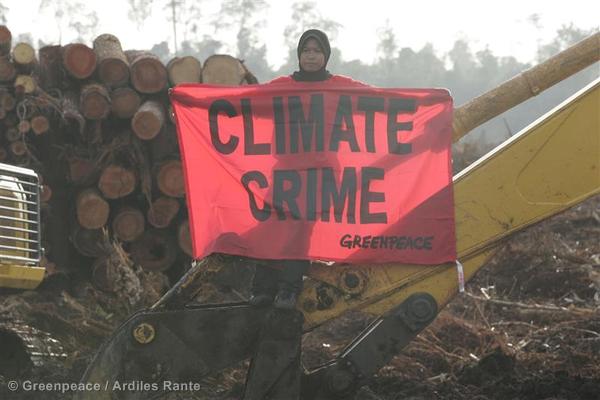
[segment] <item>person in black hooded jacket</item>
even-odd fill
[[[280,271],[257,264],[252,286],[252,295],[249,303],[255,306],[265,306],[273,303],[276,308],[285,309],[294,309],[297,299],[302,289],[303,277],[310,265],[310,260],[284,260],[280,262],[282,268]],[[364,84],[340,75],[333,75],[326,69],[331,53],[330,43],[326,34],[318,29],[311,29],[304,32],[300,37],[297,49],[299,64],[299,70],[294,72],[291,76],[284,76],[275,79],[269,83],[310,82],[334,81],[355,85],[364,86]]]

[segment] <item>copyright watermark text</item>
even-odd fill
[[[201,389],[200,383],[188,381],[189,382],[179,382],[167,381],[155,382],[133,381],[122,382],[118,381],[106,381],[101,383],[95,382],[37,382],[29,380],[20,381],[7,381],[7,387],[10,391],[39,392],[57,392],[61,393],[76,392],[122,391],[143,392],[153,392],[164,391],[168,392],[187,391],[197,391]]]

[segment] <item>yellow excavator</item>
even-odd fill
[[[0,288],[33,289],[37,287],[44,278],[45,270],[40,264],[42,256],[40,225],[40,192],[39,177],[33,170],[0,163]]]
[[[313,262],[295,311],[251,307],[246,303],[210,305],[193,303],[197,279],[205,270],[217,267],[210,258],[198,262],[151,308],[132,315],[101,347],[82,378],[82,384],[99,389],[78,391],[75,399],[148,399],[158,391],[168,392],[186,383],[191,390],[201,378],[250,359],[243,400],[352,398],[354,392],[434,320],[439,311],[458,293],[462,275],[466,282],[486,263],[506,238],[533,224],[569,208],[600,192],[600,77],[454,177],[456,227],[459,264],[430,265],[327,265]],[[599,60],[600,56],[600,37],[598,33],[455,110],[454,139],[459,139],[474,128]],[[376,318],[333,360],[309,372],[300,367],[301,332],[307,332],[349,310],[359,310]],[[2,187],[2,209],[12,213],[22,212],[14,193],[26,192]],[[0,284],[17,284],[19,277],[0,269]],[[16,238],[3,238],[2,247],[6,253],[24,250],[10,244]],[[15,228],[25,229],[20,218],[12,219]],[[24,274],[22,280],[35,282],[28,274]]]

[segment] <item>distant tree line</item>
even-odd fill
[[[440,55],[430,43],[417,50],[401,46],[388,23],[378,31],[378,56],[376,62],[370,64],[357,60],[345,60],[340,50],[335,47],[335,40],[342,25],[321,15],[316,2],[311,0],[298,0],[291,6],[292,14],[283,36],[289,53],[280,68],[272,68],[267,62],[267,45],[260,37],[268,16],[268,3],[264,0],[223,0],[217,13],[208,14],[208,0],[128,0],[128,16],[141,30],[152,28],[144,25],[153,12],[159,11],[171,25],[172,39],[154,45],[150,50],[165,62],[177,55],[192,55],[203,61],[212,54],[229,53],[243,60],[262,83],[280,75],[287,75],[297,69],[296,42],[301,33],[307,28],[318,28],[328,33],[333,43],[332,55],[328,68],[335,73],[346,75],[369,84],[384,87],[442,87],[450,89],[456,105],[462,104],[497,85],[531,66],[511,56],[498,57],[488,48],[474,52],[466,40],[457,40],[449,52]],[[589,69],[573,82],[559,85],[560,89],[543,95],[517,112],[508,113],[500,123],[482,126],[480,130],[484,137],[490,129],[495,132],[487,142],[498,142],[498,136],[510,135],[553,106],[598,75],[598,65]],[[96,14],[83,7],[81,0],[41,0],[40,11],[53,12],[60,36],[65,29],[75,29],[79,39],[90,43],[99,32],[94,29],[98,21]],[[585,30],[571,24],[558,30],[554,39],[545,43],[538,43],[537,61],[542,61],[593,33],[595,29]],[[529,17],[529,22],[539,29],[539,16],[534,14]],[[7,7],[0,4],[0,22],[5,21]],[[16,40],[31,41],[31,35],[24,34]],[[231,40],[222,40],[225,36]]]

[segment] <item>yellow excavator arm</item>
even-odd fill
[[[195,291],[194,281],[207,270],[218,270],[218,262],[209,258],[198,263],[155,305],[130,317],[101,348],[83,377],[83,382],[92,383],[139,380],[146,382],[197,379],[251,358],[243,399],[307,399],[352,398],[352,394],[429,324],[459,290],[458,265],[329,265],[313,263],[295,311],[251,307],[247,303],[212,305],[188,304]],[[600,192],[600,78],[456,175],[454,183],[458,257],[467,281],[481,268],[505,238],[535,223],[564,210]],[[457,109],[453,125],[455,141],[478,125],[600,59],[600,34],[596,34],[560,54]],[[377,318],[334,359],[314,370],[301,372],[300,355],[302,331],[308,331],[349,310],[360,310]],[[111,392],[83,393],[76,394],[75,399],[112,399]],[[138,392],[130,398],[141,398]]]
[[[458,257],[464,268],[464,273],[467,280],[483,265],[503,239],[528,226],[566,209],[600,192],[600,78],[592,83],[454,177],[455,209]],[[309,275],[315,280],[308,283],[299,301],[299,306],[305,317],[305,329],[310,329],[350,309],[357,309],[376,315],[381,315],[402,302],[412,294],[419,292],[431,293],[439,306],[446,305],[458,290],[457,265],[424,266],[420,265],[371,265],[351,266],[314,264]]]

